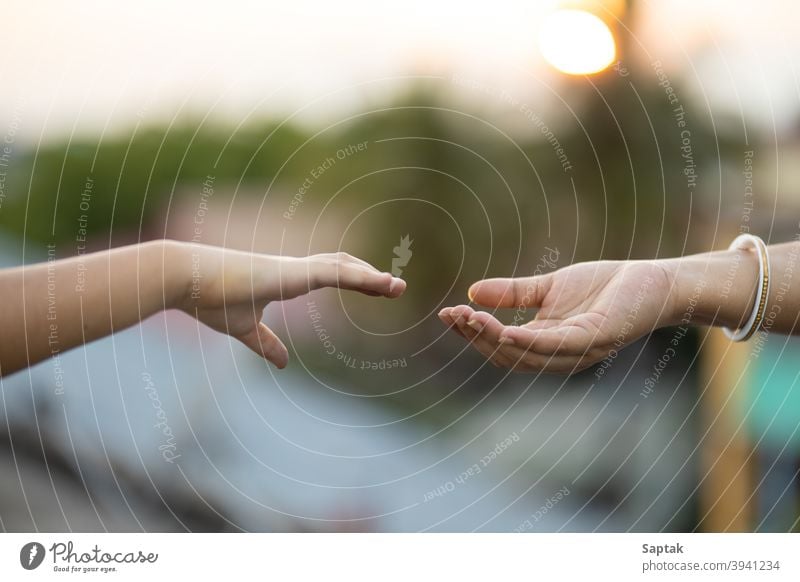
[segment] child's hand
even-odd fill
[[[375,296],[398,297],[405,291],[405,281],[379,271],[367,263],[344,253],[322,254],[299,258],[241,252],[201,245],[181,245],[179,273],[185,286],[178,301],[178,307],[214,329],[236,338],[280,368],[284,368],[288,360],[288,350],[277,336],[261,321],[264,309],[269,302],[290,299],[322,287],[335,287],[352,290]]]

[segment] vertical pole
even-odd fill
[[[754,475],[755,465],[752,445],[749,441],[743,421],[744,406],[750,375],[750,346],[747,342],[739,343],[732,342],[718,329],[710,329],[701,352],[701,435],[708,431],[701,443],[699,514],[698,530],[710,532],[750,532],[755,522]]]

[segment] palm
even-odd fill
[[[265,305],[261,306],[250,304],[234,304],[219,308],[205,309],[198,309],[195,314],[196,318],[206,325],[217,331],[228,334],[234,337],[241,337],[253,332],[262,318]]]
[[[468,306],[448,307],[439,314],[442,320],[470,341],[474,347],[495,364],[523,371],[547,371],[572,372],[584,368],[604,358],[614,346],[630,342],[654,329],[663,314],[670,281],[661,267],[652,262],[622,262],[602,261],[574,265],[543,276],[515,279],[492,279],[480,282],[472,287],[471,296],[476,303],[489,307],[516,308],[516,320],[528,319],[530,308],[539,308],[534,317],[521,326],[505,326],[488,313],[474,310]]]
[[[599,262],[579,264],[554,273],[551,286],[545,295],[536,318],[524,326],[530,329],[556,328],[565,332],[565,337],[573,333],[575,339],[590,344],[599,345],[610,344],[621,334],[629,342],[650,330],[648,323],[653,315],[657,317],[663,306],[662,294],[654,293],[654,288],[661,288],[667,283],[662,269],[650,263]]]

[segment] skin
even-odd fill
[[[439,314],[440,319],[494,364],[520,372],[547,372],[570,374],[587,368],[605,359],[612,352],[661,327],[680,325],[716,325],[735,329],[743,325],[752,311],[758,282],[758,259],[752,250],[714,252],[673,259],[645,261],[605,261],[581,263],[534,277],[486,279],[471,286],[468,295],[475,304],[489,308],[514,308],[517,318],[527,322],[520,325],[504,325],[490,313],[464,305],[444,308]],[[800,242],[769,246],[772,282],[767,304],[769,331],[791,334],[798,333],[797,317],[800,312],[800,288],[795,271],[800,264]]]
[[[215,330],[234,337],[279,368],[287,366],[289,352],[279,338],[261,321],[265,307],[269,302],[290,299],[322,287],[337,287],[376,296],[397,297],[405,291],[405,282],[345,253],[322,254],[299,258],[242,252],[202,245],[160,240],[62,260],[0,271],[0,325],[4,338],[0,345],[0,376],[8,375],[58,353],[128,327],[164,309],[180,309]]]

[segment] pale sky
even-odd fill
[[[401,3],[297,0],[276,2],[172,0],[103,1],[7,0],[2,10],[3,34],[0,68],[0,134],[5,133],[10,123],[21,125],[15,139],[26,142],[75,131],[127,130],[140,116],[147,120],[185,114],[227,116],[239,121],[252,112],[299,116],[308,120],[345,115],[408,86],[407,75],[440,75],[445,86],[453,72],[528,95],[544,104],[550,98],[542,83],[557,87],[560,78],[540,59],[535,35],[545,14],[559,3],[555,0],[504,0],[473,2],[453,0],[407,0]],[[800,108],[797,65],[800,61],[800,9],[795,1],[650,0],[640,2],[640,39],[652,57],[662,59],[675,74],[683,72],[694,78],[693,91],[707,97],[715,110],[737,112],[741,103],[745,114],[768,128],[774,117],[784,127]]]

